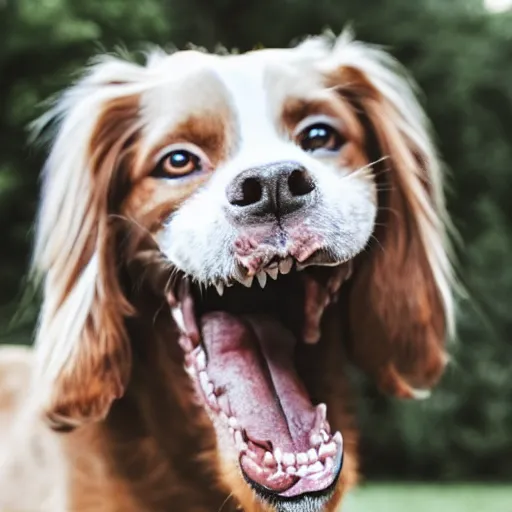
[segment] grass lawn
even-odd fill
[[[455,485],[415,484],[368,484],[357,489],[347,501],[345,508],[347,512],[512,512],[512,485],[485,485],[475,484]]]

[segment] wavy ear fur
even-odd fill
[[[368,147],[372,160],[383,159],[374,168],[379,189],[378,196],[379,210],[374,237],[368,251],[360,257],[350,293],[350,350],[354,361],[375,378],[381,390],[405,398],[419,398],[425,396],[441,375],[446,364],[445,339],[453,327],[452,272],[445,233],[445,212],[440,167],[429,133],[428,123],[414,95],[414,88],[396,61],[383,51],[351,40],[350,35],[343,35],[334,45],[326,62],[326,71],[335,89],[352,104],[367,129]]]
[[[34,250],[33,269],[36,278],[43,279],[44,300],[36,339],[37,367],[36,381],[43,400],[44,411],[54,428],[67,429],[105,417],[113,400],[123,395],[129,376],[131,365],[131,351],[122,320],[132,311],[123,294],[118,278],[116,255],[116,225],[111,219],[117,208],[113,185],[119,181],[123,160],[129,156],[137,131],[138,96],[141,86],[141,68],[112,58],[96,63],[86,76],[64,94],[56,106],[41,122],[61,121],[44,172],[44,182]]]

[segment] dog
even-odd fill
[[[335,512],[358,479],[357,432],[346,368],[353,364],[368,374],[382,392],[402,398],[425,398],[441,376],[448,360],[445,342],[453,328],[453,284],[441,168],[427,121],[407,72],[384,50],[359,42],[346,32],[340,36],[318,35],[288,49],[261,49],[242,54],[218,55],[199,50],[151,51],[143,65],[110,56],[95,61],[82,79],[68,89],[40,124],[57,128],[45,169],[34,251],[33,276],[41,282],[43,300],[34,349],[4,348],[1,356],[0,399],[3,408],[0,498],[1,511],[212,512],[233,510],[279,512]]]

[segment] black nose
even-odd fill
[[[315,184],[311,176],[305,168],[296,162],[286,161],[249,169],[242,172],[229,184],[226,191],[233,215],[247,217],[260,217],[272,214],[279,217],[300,210],[313,202],[315,195]]]

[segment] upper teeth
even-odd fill
[[[256,276],[261,287],[262,288],[264,288],[266,284],[267,280],[267,275],[265,271],[261,271]]]
[[[275,281],[278,277],[279,273],[284,274],[288,274],[293,267],[294,261],[290,256],[278,262],[274,261],[269,266],[264,268],[254,276],[236,277],[239,282],[249,289],[253,284],[255,276],[261,288],[265,288],[267,281],[267,275]],[[225,282],[221,280],[218,280],[212,284],[216,289],[218,294],[222,296],[226,287],[230,287],[234,284],[230,281]]]

